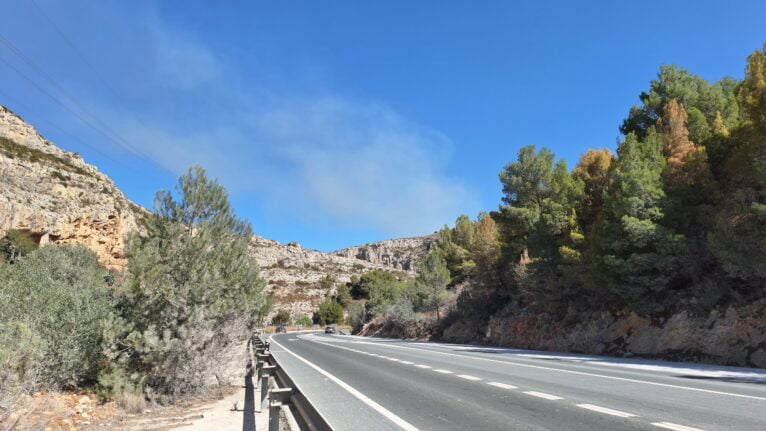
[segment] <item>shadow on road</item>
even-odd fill
[[[242,431],[256,431],[254,404],[254,388],[252,376],[249,375],[245,377],[245,396],[244,405],[242,410],[243,414],[243,424]]]

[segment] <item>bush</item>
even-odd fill
[[[283,309],[278,311],[276,315],[272,317],[272,325],[276,325],[287,324],[290,322],[291,317],[289,311]]]
[[[400,298],[411,290],[412,282],[409,280],[403,282],[398,280],[390,273],[384,273],[388,275],[375,276],[366,284],[368,292],[369,298],[366,303],[367,311],[371,316],[381,315]]]
[[[413,305],[409,298],[402,297],[389,307],[385,314],[386,318],[391,321],[398,323],[404,323],[415,319],[415,314],[413,310]]]
[[[333,275],[327,274],[319,281],[319,287],[326,292],[328,292],[333,288],[337,281],[337,280]]]
[[[32,252],[38,248],[38,242],[28,233],[20,230],[10,229],[0,241],[0,264],[2,260],[12,263],[17,259]]]
[[[127,240],[128,280],[122,287],[115,290],[116,302],[115,311],[105,326],[109,344],[107,350],[113,368],[102,374],[100,381],[105,391],[115,393],[118,386],[143,388],[150,398],[160,401],[200,391],[220,367],[229,349],[239,348],[240,342],[260,318],[266,301],[257,263],[248,251],[253,232],[248,224],[237,219],[230,206],[226,192],[216,181],[207,178],[202,168],[195,166],[179,179],[177,190],[181,200],[177,202],[169,192],[159,192],[155,200],[155,211],[146,222],[146,236],[131,234]]]
[[[351,301],[351,296],[349,291],[349,287],[345,284],[337,284],[337,289],[335,297],[335,301],[339,303],[344,309],[348,306]]]
[[[82,247],[60,246],[47,246],[33,252],[11,265],[0,265],[0,361],[3,365],[0,388],[7,390],[6,381],[11,385],[27,380],[32,375],[39,376],[37,387],[28,387],[27,390],[44,389],[76,388],[95,381],[102,356],[102,323],[111,310],[110,292],[105,280],[106,270],[99,268],[95,254]]]
[[[143,413],[146,407],[146,400],[142,394],[131,392],[123,392],[115,397],[116,404],[124,411],[130,414],[138,414]]]
[[[0,418],[4,409],[13,410],[15,399],[24,392],[31,392],[36,387],[40,370],[38,363],[43,358],[44,352],[41,340],[25,324],[17,322],[0,322]]]
[[[300,324],[306,326],[312,326],[313,322],[311,317],[306,316],[302,316],[295,321],[296,324]]]
[[[319,305],[319,309],[317,313],[318,321],[320,325],[334,324],[339,323],[343,323],[343,308],[336,301],[328,300],[323,302]]]
[[[349,306],[348,311],[348,324],[352,327],[352,331],[355,333],[361,330],[367,320],[367,314],[364,306],[360,303],[354,303]]]
[[[383,270],[375,270],[364,274],[358,278],[352,278],[350,288],[350,294],[353,299],[369,299],[371,289],[381,288],[385,288],[394,284],[398,283],[397,278],[390,272]]]

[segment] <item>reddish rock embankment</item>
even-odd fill
[[[547,314],[531,314],[512,306],[492,317],[486,326],[459,321],[453,324],[445,330],[441,339],[445,341],[465,343],[479,343],[528,349],[620,356],[635,356],[752,367],[766,368],[766,301],[760,301],[740,308],[731,307],[721,310],[715,310],[704,316],[694,316],[685,311],[674,314],[664,319],[652,319],[632,313],[610,313],[606,312],[587,314],[572,311],[562,318],[556,318]]]

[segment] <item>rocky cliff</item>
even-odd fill
[[[112,181],[93,166],[86,164],[78,154],[61,150],[45,139],[31,126],[8,109],[0,105],[0,235],[10,229],[25,231],[41,244],[51,243],[62,244],[82,244],[93,250],[103,264],[111,268],[121,268],[127,263],[124,254],[124,237],[127,232],[137,229],[144,211],[130,201],[117,189]]]
[[[321,286],[320,280],[328,275],[334,277],[338,283],[349,282],[352,276],[376,269],[391,270],[389,266],[312,250],[304,249],[298,244],[283,245],[275,241],[255,236],[251,242],[251,251],[260,266],[262,275],[267,283],[267,289],[274,299],[274,309],[266,319],[270,319],[279,309],[287,310],[295,318],[306,316],[310,317],[324,299],[335,293],[335,287],[327,289]]]
[[[409,272],[416,272],[419,265],[434,244],[436,239],[435,235],[424,236],[408,238],[394,239],[352,247],[339,250],[332,253],[333,255],[348,258],[356,259],[362,261],[385,266],[398,270]]]

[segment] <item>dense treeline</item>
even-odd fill
[[[145,397],[162,402],[203,389],[212,376],[221,378],[226,354],[233,349],[239,349],[257,320],[266,314],[268,305],[257,265],[248,250],[252,233],[249,224],[237,219],[229,204],[226,192],[199,167],[194,167],[179,179],[176,199],[168,192],[159,192],[155,200],[155,212],[146,219],[144,234],[132,233],[127,240],[128,269],[126,273],[112,273],[99,266],[95,255],[83,247],[47,246],[36,249],[36,243],[21,232],[11,231],[0,243],[4,263],[0,263],[0,414],[11,408],[13,399],[20,394],[41,390],[92,388],[107,398],[141,400]]]
[[[742,303],[764,296],[766,288],[766,51],[758,50],[748,58],[745,78],[741,83],[729,77],[713,84],[673,65],[662,67],[658,77],[640,97],[641,105],[633,107],[619,130],[624,134],[615,154],[608,150],[588,150],[572,170],[546,148],[522,147],[517,160],[507,165],[499,175],[503,190],[502,204],[496,212],[481,214],[475,222],[462,215],[453,227],[440,231],[438,245],[446,260],[455,286],[467,276],[472,281],[462,291],[451,319],[486,318],[511,302],[531,311],[562,312],[571,306],[583,310],[629,310],[645,315],[661,315],[680,309],[703,313],[722,305]]]

